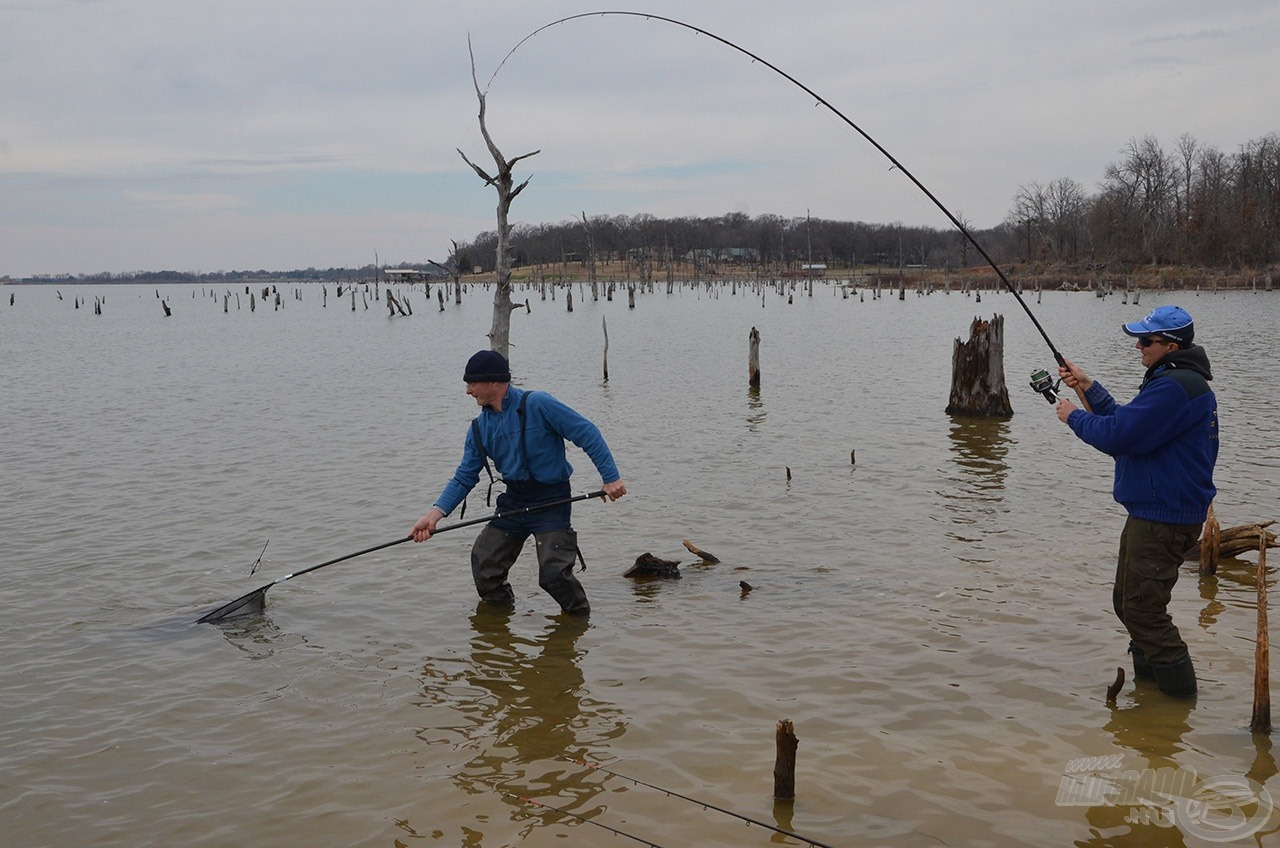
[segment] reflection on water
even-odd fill
[[[585,652],[577,645],[590,626],[589,618],[559,614],[551,617],[542,632],[532,637],[518,634],[512,627],[514,614],[510,610],[481,603],[469,620],[473,629],[467,661],[459,672],[441,672],[429,661],[422,674],[423,706],[446,705],[458,713],[462,722],[451,729],[462,737],[455,745],[477,752],[451,772],[453,783],[467,795],[503,795],[511,803],[511,819],[520,823],[522,839],[535,827],[565,823],[563,817],[533,815],[521,798],[540,799],[587,819],[604,811],[604,805],[592,805],[592,799],[603,790],[599,781],[571,761],[596,758],[606,744],[620,737],[626,728],[616,708],[587,694],[581,662]],[[418,737],[432,745],[443,741],[424,728]],[[478,836],[482,830],[463,827],[463,832]]]
[[[975,499],[982,503],[997,503],[1002,500],[1008,469],[1007,456],[1013,444],[1008,419],[995,418],[951,416],[950,449],[958,473],[951,477],[963,487],[951,496],[959,502]]]
[[[747,427],[749,432],[757,433],[767,417],[767,411],[765,410],[759,386],[749,386],[747,390]]]
[[[955,541],[973,545],[959,556],[967,562],[989,562],[991,558],[981,556],[982,544],[988,536],[1003,533],[1003,526],[997,517],[1004,511],[1005,485],[1009,469],[1006,457],[1015,442],[1011,439],[1008,419],[950,416],[951,426],[949,430],[951,461],[946,479],[951,485],[939,492],[951,525],[947,536]]]

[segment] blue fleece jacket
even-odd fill
[[[1198,524],[1206,520],[1207,509],[1217,492],[1212,479],[1219,443],[1216,397],[1207,384],[1211,377],[1208,358],[1201,347],[1172,351],[1149,369],[1137,396],[1128,404],[1119,405],[1102,385],[1095,380],[1085,396],[1094,411],[1074,410],[1066,422],[1080,439],[1116,459],[1113,497],[1134,517],[1168,524]]]
[[[546,392],[531,392],[510,386],[501,404],[501,413],[485,406],[476,420],[484,451],[492,461],[499,476],[504,480],[525,481],[531,478],[540,483],[566,482],[574,471],[566,458],[565,440],[572,442],[584,451],[593,462],[604,483],[611,483],[621,478],[610,451],[597,426],[576,411]],[[463,500],[477,482],[485,458],[474,438],[477,427],[468,427],[462,460],[434,505],[447,515]],[[525,404],[524,443],[527,455],[521,451],[522,422],[519,413],[521,398],[527,394],[528,399]]]

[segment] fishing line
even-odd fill
[[[527,35],[510,50],[499,64],[486,85],[486,93],[500,70],[517,50],[536,35],[555,26],[582,18],[612,16],[632,17],[665,22],[708,37],[746,56],[781,76],[815,99],[816,104],[826,108],[860,135],[902,172],[949,220],[974,247],[996,274],[1005,287],[1012,293],[1048,346],[1058,364],[1065,367],[1065,360],[1019,293],[984,248],[954,214],[904,165],[868,133],[828,101],[796,78],[760,56],[723,37],[697,26],[672,18],[650,13],[611,10],[575,14],[558,19],[542,26]]]
[[[549,810],[578,821],[594,825],[608,831],[613,834],[628,838],[654,848],[665,848],[659,844],[572,812],[565,809],[526,797],[503,791],[504,796],[516,799],[525,804]]]
[[[644,787],[660,792],[721,813],[795,839],[820,848],[835,848],[828,844],[738,813],[679,793],[671,790],[624,775],[601,766],[581,760],[565,758],[580,766],[605,773]]]
[[[264,546],[257,559],[253,564],[250,571],[249,576],[253,576],[261,563],[263,555],[264,555],[270,540],[268,538]]]

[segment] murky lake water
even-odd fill
[[[845,298],[823,284],[812,297],[690,289],[596,302],[575,289],[575,310],[526,290],[533,311],[513,314],[513,367],[520,385],[549,390],[600,423],[632,492],[619,503],[577,506],[593,613],[586,627],[562,619],[539,589],[530,550],[512,572],[519,603],[513,616],[477,615],[467,564],[470,529],[368,555],[272,588],[265,614],[220,627],[190,623],[208,608],[306,566],[403,536],[452,473],[473,408],[459,377],[467,355],[486,346],[492,295],[479,289],[444,310],[413,292],[414,317],[389,319],[381,302],[356,308],[315,286],[282,289],[284,309],[230,305],[185,286],[162,289],[175,314],[164,318],[152,287],[10,288],[0,304],[0,458],[5,488],[0,523],[0,835],[4,845],[615,845],[605,829],[519,801],[527,796],[666,847],[801,844],[572,761],[580,759],[838,846],[1199,845],[1220,821],[1142,822],[1152,808],[1062,794],[1082,774],[1187,767],[1203,780],[1252,778],[1280,798],[1270,741],[1251,735],[1255,554],[1203,580],[1188,563],[1172,606],[1200,673],[1201,697],[1181,703],[1129,682],[1113,708],[1104,699],[1127,643],[1108,607],[1122,510],[1110,500],[1111,461],[1076,440],[1025,380],[1053,358],[1011,295]],[[1140,307],[1080,294],[1025,296],[1057,346],[1127,401],[1141,376],[1136,353],[1117,327],[1165,301],[1191,310],[1215,368],[1223,438],[1217,511],[1224,526],[1280,517],[1275,294],[1145,293]],[[995,312],[1004,315],[1013,419],[987,423],[945,416],[953,339]],[[793,719],[800,742],[794,806],[771,801],[775,721]],[[641,552],[683,561],[681,581],[637,585],[621,575]],[[747,390],[747,335],[761,328],[763,389]],[[574,449],[577,492],[599,483],[588,459]],[[1245,843],[1280,844],[1275,814]],[[683,538],[720,556],[720,565],[694,564]],[[608,320],[610,381],[601,380],[602,317]],[[484,514],[479,488],[467,517]]]

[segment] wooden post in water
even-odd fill
[[[759,357],[760,333],[758,329],[753,326],[749,334],[749,386],[759,388],[761,380]]]
[[[609,379],[607,358],[608,352],[607,319],[602,315],[602,327],[604,335],[603,370],[603,380],[607,383]]]
[[[1013,413],[1005,381],[1003,366],[1003,316],[994,315],[990,323],[975,317],[971,324],[969,342],[963,342],[957,337],[954,342],[953,355],[953,372],[949,403],[945,410],[946,414],[994,417],[1010,417]]]
[[[1201,575],[1215,575],[1220,552],[1221,537],[1220,530],[1220,524],[1215,515],[1212,502],[1209,507],[1206,520],[1201,537],[1199,563],[1199,571]]]
[[[776,755],[774,771],[774,800],[792,800],[795,796],[795,772],[798,741],[792,721],[787,719],[777,721],[775,733],[776,745]]]
[[[1254,699],[1250,729],[1255,732],[1270,733],[1272,728],[1270,710],[1269,675],[1269,638],[1267,618],[1266,560],[1267,539],[1265,531],[1259,530],[1259,557],[1256,576],[1257,610],[1257,621],[1255,655]]]

